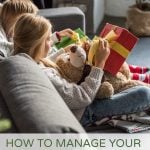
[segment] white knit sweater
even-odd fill
[[[103,70],[95,67],[93,67],[88,77],[86,77],[85,81],[78,85],[74,83],[69,83],[68,81],[61,77],[61,76],[57,70],[52,68],[44,67],[45,66],[41,67],[50,80],[53,84],[58,92],[64,100],[68,106],[72,111],[74,113],[78,120],[80,120],[83,113],[86,107],[87,106],[92,103],[101,84],[101,80],[103,75]]]
[[[0,52],[5,56],[3,57],[7,57],[10,56],[13,50],[13,43],[9,41],[8,40],[4,30],[0,22]]]
[[[101,84],[101,80],[103,75],[103,70],[99,68],[95,67],[92,67],[91,71],[88,77],[86,77],[85,81],[78,85],[74,83],[69,83],[68,81],[61,77],[61,76],[57,70],[53,68],[49,68],[44,66],[45,65],[40,65],[40,66],[45,73],[53,84],[58,92],[64,100],[68,106],[72,111],[74,113],[78,120],[80,120],[83,113],[86,107],[87,106],[92,103],[92,102],[94,99]],[[58,56],[64,52],[64,50],[62,49],[57,52],[52,54],[49,58],[54,61]],[[53,39],[54,42],[58,40],[54,38]],[[53,35],[55,35],[54,33]]]

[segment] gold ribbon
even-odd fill
[[[116,41],[114,40],[116,40],[118,36],[114,31],[115,30],[111,30],[103,39],[105,39],[109,42],[110,48],[116,52],[120,55],[125,58],[128,56],[129,52],[129,50],[122,45]],[[103,38],[99,37],[94,37],[94,39],[92,41],[88,56],[88,62],[91,66],[93,63],[93,59],[95,55],[96,51],[99,47],[99,40]]]
[[[82,43],[87,41],[89,39],[87,38],[89,37],[85,36],[81,38],[80,39],[79,33],[73,32],[73,34],[71,38],[77,45],[82,45]]]

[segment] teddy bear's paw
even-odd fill
[[[106,81],[107,82],[103,82],[100,87],[97,93],[97,96],[96,97],[100,99],[108,98],[112,96],[114,93],[114,89],[112,85],[111,83],[110,85],[110,83]]]
[[[130,77],[130,71],[129,66],[125,61],[119,70],[119,72],[121,72],[126,78],[127,79],[131,78]]]
[[[146,86],[150,88],[150,84],[145,83],[141,81],[135,80],[128,80],[124,85],[119,92],[133,87],[138,86]]]

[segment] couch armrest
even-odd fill
[[[75,29],[80,27],[85,33],[85,16],[84,14],[79,8],[75,7],[66,7],[64,8],[56,8],[46,9],[42,9],[39,11],[39,15],[41,15],[45,17],[50,20],[53,26],[54,31],[59,31],[63,29],[68,28]]]
[[[14,121],[17,128],[20,132],[27,133],[37,133],[41,132],[42,133],[46,132],[53,133],[62,133],[73,132],[75,133],[80,132],[84,133],[84,130],[69,109],[52,84],[36,63],[35,64],[30,57],[26,55],[20,56],[12,56],[5,60],[0,62],[0,90]]]

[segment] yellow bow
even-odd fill
[[[85,36],[81,38],[80,39],[79,33],[75,32],[73,32],[73,34],[71,38],[77,45],[82,45],[82,43],[87,41],[89,39],[87,38],[89,37]]]
[[[106,39],[109,43],[110,48],[115,51],[123,57],[126,58],[128,56],[129,52],[127,48],[126,48],[122,45],[116,41],[115,41],[118,36],[114,31],[115,30],[111,30],[103,39]],[[94,38],[91,43],[91,45],[88,56],[88,62],[91,66],[93,63],[93,59],[97,50],[98,49],[100,45],[99,40],[103,38],[100,37],[94,37]]]

